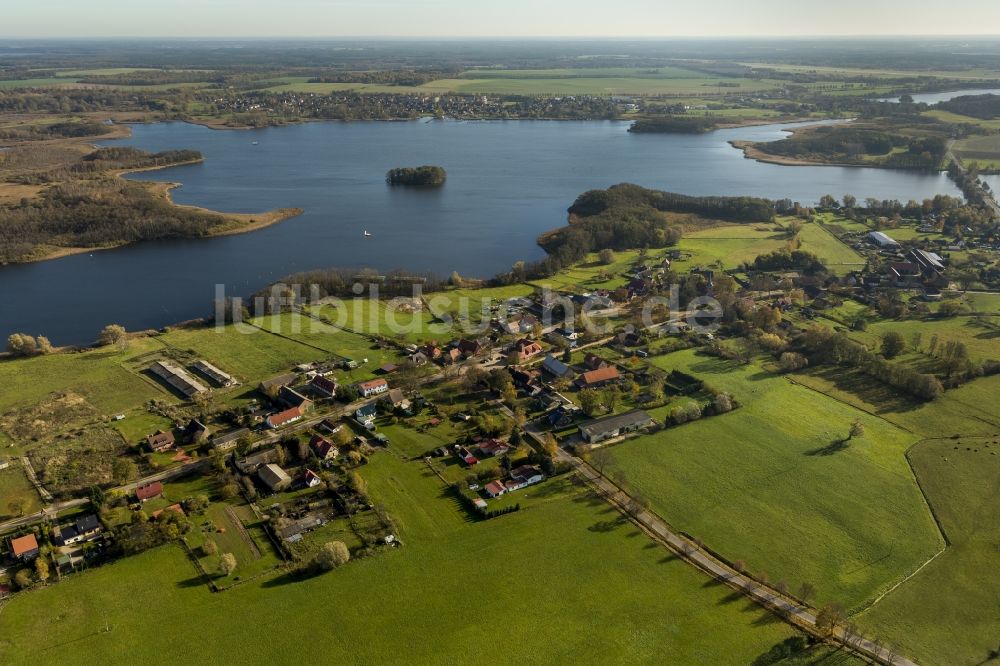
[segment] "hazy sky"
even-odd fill
[[[1000,0],[682,0],[306,0],[3,0],[0,4],[0,35],[13,37],[184,36],[566,36],[840,35],[951,34],[1000,34]]]

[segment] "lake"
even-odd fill
[[[89,342],[106,323],[117,322],[134,331],[210,314],[216,284],[224,284],[228,294],[247,295],[292,272],[332,266],[400,268],[487,277],[509,268],[514,262],[543,256],[535,241],[539,233],[565,224],[566,209],[582,191],[624,182],[695,195],[752,195],[814,203],[824,194],[920,200],[938,193],[960,194],[944,174],[836,167],[790,167],[754,162],[726,143],[730,140],[776,140],[792,125],[772,125],[722,130],[702,135],[628,134],[626,122],[483,121],[416,121],[394,122],[313,123],[251,131],[219,131],[180,122],[135,126],[133,138],[116,142],[152,151],[180,148],[201,150],[205,163],[136,174],[132,178],[181,182],[174,200],[222,211],[252,213],[287,206],[302,207],[306,214],[253,233],[209,239],[154,242],[38,263],[0,268],[0,288],[6,299],[0,314],[0,333],[19,331],[47,335],[57,344]],[[383,176],[390,167],[435,164],[447,168],[448,183],[437,191],[418,191],[387,187]]]
[[[964,96],[987,95],[987,94],[1000,95],[1000,89],[973,89],[971,90],[966,90],[943,92],[925,93],[911,94],[914,103],[924,103],[931,105],[948,101],[957,97]],[[893,97],[891,98],[882,98],[876,101],[898,103],[901,97]]]

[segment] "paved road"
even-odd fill
[[[815,612],[806,606],[798,604],[780,594],[775,590],[734,570],[727,564],[700,548],[696,544],[671,530],[665,521],[654,513],[641,507],[627,493],[600,474],[589,465],[564,450],[560,450],[559,458],[568,463],[599,492],[601,496],[628,516],[651,536],[686,561],[724,583],[740,591],[760,605],[810,632],[817,632]],[[832,637],[836,641],[884,664],[898,666],[916,666],[915,663],[884,648],[867,639],[853,635],[846,635],[842,628],[837,628]],[[534,422],[525,426],[525,432],[541,444],[544,440],[544,434]]]

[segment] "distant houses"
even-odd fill
[[[308,398],[289,386],[286,385],[279,388],[278,393],[278,401],[287,407],[293,408],[298,408],[303,414],[309,411],[313,408],[313,402]]]
[[[507,480],[496,480],[489,483],[484,487],[484,492],[491,498],[496,498],[507,493],[516,491],[541,482],[545,478],[543,473],[537,466],[531,465],[523,465],[516,468],[511,471]]]
[[[634,432],[650,427],[655,424],[655,420],[647,413],[641,409],[623,414],[610,416],[586,422],[579,426],[579,432],[581,437],[585,442],[594,444],[629,433]]]
[[[550,375],[557,379],[571,376],[575,373],[568,365],[549,354],[546,356],[541,365],[542,369]]]

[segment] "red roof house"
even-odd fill
[[[141,502],[144,502],[162,495],[163,489],[162,482],[156,481],[142,486],[138,486],[135,491],[136,498]]]

